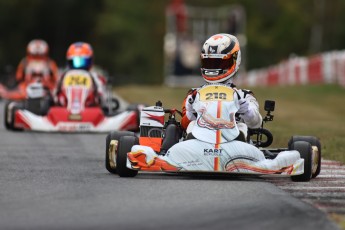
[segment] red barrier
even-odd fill
[[[267,81],[267,85],[269,86],[278,85],[279,81],[279,73],[278,68],[274,67],[268,70]]]
[[[257,70],[253,70],[243,74],[241,81],[240,79],[241,84],[252,86],[264,86],[287,85],[321,84],[329,84],[336,83],[344,87],[345,87],[345,51],[332,51],[307,58],[303,57],[293,57],[274,66]]]
[[[322,64],[322,57],[319,55],[315,56],[314,56],[309,59],[308,68],[308,77],[309,83],[313,83],[311,84],[318,83],[322,83],[323,81]]]

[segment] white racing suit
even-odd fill
[[[266,159],[263,153],[256,147],[245,142],[234,140],[239,136],[240,132],[235,116],[236,112],[240,109],[239,101],[246,97],[249,101],[247,110],[242,116],[242,120],[247,123],[250,128],[256,128],[261,125],[262,119],[258,109],[258,104],[253,96],[237,90],[227,85],[219,84],[208,84],[198,89],[194,99],[189,101],[190,106],[186,107],[186,114],[190,113],[190,120],[195,119],[194,125],[188,129],[190,129],[195,139],[192,139],[180,142],[171,147],[164,156],[158,156],[150,147],[139,145],[133,146],[128,156],[127,167],[137,169],[151,171],[194,171],[217,172],[247,173],[256,174],[291,174],[295,175],[303,173],[303,162],[298,151],[282,151],[274,160]],[[196,112],[197,116],[193,116]]]

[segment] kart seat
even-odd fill
[[[180,138],[181,138],[181,132],[179,128],[179,127],[174,124],[169,124],[171,125],[168,125],[165,131],[165,134],[162,143],[160,154],[165,154],[169,148],[171,148],[174,144],[178,143]]]

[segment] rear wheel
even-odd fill
[[[289,144],[289,148],[290,146],[290,144],[297,141],[305,141],[311,144],[313,152],[313,156],[312,177],[313,178],[317,177],[320,173],[321,169],[321,144],[318,138],[317,138],[313,136],[294,136],[290,139]]]
[[[105,162],[105,166],[108,171],[113,174],[115,174],[117,173],[116,168],[116,158],[115,158],[117,150],[118,150],[118,142],[121,136],[132,136],[136,135],[132,132],[126,131],[114,131],[116,132],[112,132],[106,136],[106,145]]]
[[[138,137],[134,136],[123,136],[119,138],[118,146],[118,150],[116,156],[116,160],[117,172],[120,177],[133,177],[137,175],[138,171],[127,168],[126,163],[127,165],[127,153],[131,151],[132,146],[137,144],[140,142],[139,141]]]
[[[10,113],[10,108],[9,110],[10,103],[11,103],[13,102],[8,102],[5,104],[4,115],[4,124],[5,128],[9,130],[12,129],[11,124],[11,120],[10,116],[12,116],[8,113]]]
[[[21,131],[23,130],[22,128],[18,128],[14,126],[14,124],[15,114],[17,110],[22,108],[22,104],[17,102],[11,101],[7,103],[6,102],[5,109],[4,124],[6,129],[11,130],[17,131]]]
[[[297,150],[300,154],[302,159],[303,157],[304,161],[304,173],[300,175],[293,176],[291,177],[292,181],[300,182],[304,182],[309,181],[312,177],[312,147],[309,142],[303,141],[295,141],[297,142],[292,142],[289,148],[291,150]]]

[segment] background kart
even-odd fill
[[[89,99],[94,97],[94,90],[91,76],[83,73],[82,71],[76,71],[70,76],[66,76],[63,83],[64,85],[63,89],[66,96],[66,106],[60,106],[54,105],[52,98],[46,95],[40,85],[29,88],[28,95],[28,99],[20,102],[16,101],[8,102],[5,106],[5,114],[4,118],[5,127],[10,130],[27,130],[49,132],[108,132],[114,130],[128,130],[137,131],[139,128],[139,111],[142,105],[129,105],[126,109],[119,110],[119,101],[115,98],[109,96],[105,102],[101,105],[93,104],[89,104]]]
[[[27,99],[27,87],[34,83],[40,82],[44,85],[48,92],[54,89],[55,85],[55,81],[52,80],[53,78],[51,70],[48,64],[45,60],[31,60],[29,63],[28,61],[23,73],[24,76],[22,81],[16,83],[16,87],[11,87],[9,88],[4,85],[0,83],[0,98],[7,100],[14,100],[19,101]],[[15,76],[11,76],[11,79],[13,85]]]
[[[122,177],[131,177],[136,176],[139,170],[148,171],[182,172],[178,169],[165,164],[162,161],[159,168],[152,168],[141,165],[140,161],[145,161],[145,159],[133,159],[133,156],[129,156],[133,145],[150,146],[159,155],[164,155],[169,148],[180,141],[190,138],[181,134],[180,123],[175,119],[175,114],[182,114],[174,109],[169,109],[165,110],[161,107],[161,103],[157,103],[156,106],[146,107],[141,111],[140,132],[139,138],[132,132],[122,132],[114,131],[107,135],[106,142],[105,167],[110,173],[117,174]],[[316,137],[308,136],[294,136],[289,140],[287,148],[267,148],[273,141],[273,136],[269,130],[263,128],[264,123],[273,120],[273,116],[270,112],[274,111],[275,101],[266,101],[264,107],[267,114],[263,120],[262,126],[258,129],[249,129],[247,140],[243,140],[255,146],[262,151],[266,159],[275,159],[280,152],[288,150],[297,150],[304,160],[303,169],[303,174],[298,175],[296,174],[286,175],[288,174],[267,173],[267,175],[274,176],[291,176],[292,181],[307,181],[318,176],[321,169],[321,143]],[[225,168],[218,171],[207,171],[207,173],[220,173],[236,174],[238,173],[225,171]],[[265,173],[254,172],[247,174],[258,175],[265,175]],[[151,122],[147,122],[145,118],[148,114],[151,118]],[[168,119],[164,122],[164,114],[169,113]],[[135,157],[139,158],[147,156],[144,155]]]

